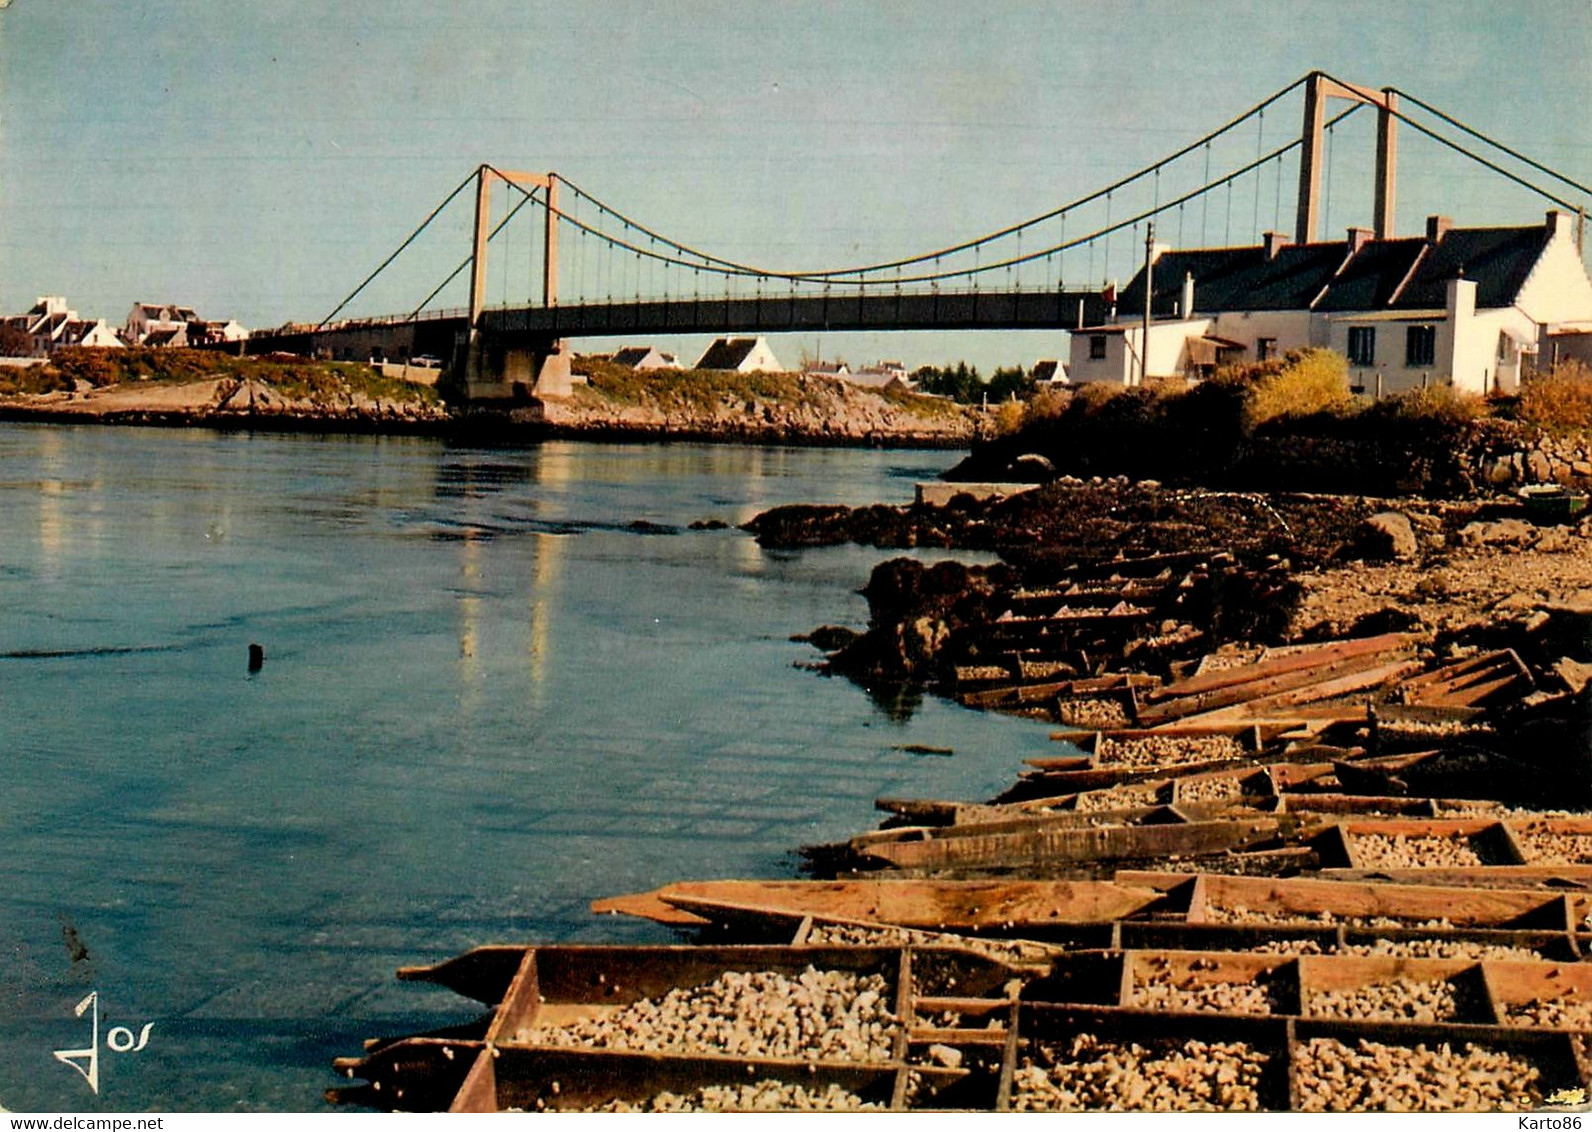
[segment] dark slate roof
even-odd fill
[[[1166,317],[1176,309],[1186,273],[1194,275],[1194,313],[1312,309],[1326,313],[1444,308],[1447,281],[1461,275],[1476,282],[1478,308],[1511,306],[1546,244],[1549,235],[1543,226],[1502,228],[1452,228],[1434,245],[1419,237],[1367,241],[1351,258],[1346,241],[1284,246],[1269,260],[1261,246],[1164,252],[1154,265],[1152,307],[1155,316]],[[1141,269],[1118,297],[1118,314],[1128,318],[1143,311],[1143,273]]]
[[[1428,246],[1422,237],[1367,242],[1349,261],[1337,277],[1331,280],[1327,295],[1316,305],[1315,310],[1327,312],[1383,310],[1394,297],[1399,286]]]
[[[701,370],[735,370],[742,364],[757,344],[758,338],[720,338],[715,341],[697,363],[695,368]]]
[[[612,356],[612,361],[617,364],[634,367],[647,357],[651,351],[652,347],[623,347],[615,352]]]
[[[1506,228],[1450,229],[1428,253],[1393,306],[1405,309],[1443,308],[1446,303],[1446,282],[1460,275],[1477,282],[1477,308],[1511,306],[1546,245],[1548,234],[1542,226]]]
[[[1262,246],[1166,252],[1155,262],[1153,308],[1157,314],[1171,314],[1181,295],[1185,274],[1192,274],[1195,282],[1194,312],[1296,310],[1307,309],[1326,286],[1347,256],[1347,242],[1342,241],[1283,247],[1269,260]],[[1143,310],[1142,270],[1119,297],[1118,312]]]

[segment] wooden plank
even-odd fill
[[[1145,697],[1150,702],[1200,695],[1299,671],[1316,669],[1340,660],[1410,648],[1425,639],[1423,635],[1391,633],[1319,646],[1315,649],[1297,652],[1268,661],[1222,669],[1165,686]]]
[[[481,1049],[477,1055],[468,1073],[448,1109],[449,1113],[494,1113],[498,1111],[495,1071],[496,1054],[490,1049]]]
[[[496,1005],[520,968],[525,956],[525,945],[485,945],[468,951],[433,966],[409,966],[398,968],[397,975],[398,980],[428,982],[443,986],[459,994],[489,1005]]]
[[[488,1044],[516,1041],[535,1028],[543,999],[537,971],[537,948],[527,948],[521,964],[496,1011],[493,1021],[487,1032]]]
[[[862,858],[905,869],[1008,868],[1031,865],[1222,854],[1278,832],[1277,820],[1258,818],[1249,820],[1187,823],[1170,825],[1063,828],[1042,825],[1016,832],[947,837],[873,845],[861,852]]]
[[[711,881],[679,882],[657,890],[660,899],[709,920],[725,909],[771,917],[810,916],[863,923],[881,923],[927,930],[973,930],[1015,924],[1043,925],[1108,922],[1131,915],[1161,899],[1158,890],[1098,881],[947,881],[887,879],[831,881]]]
[[[656,891],[614,896],[592,901],[590,911],[595,914],[624,914],[652,920],[656,922],[681,927],[704,927],[709,921],[684,911],[659,899]]]
[[[1190,908],[1189,923],[1225,923],[1213,909],[1243,909],[1258,913],[1297,913],[1301,921],[1320,925],[1322,912],[1338,918],[1391,918],[1416,922],[1446,919],[1457,926],[1567,931],[1562,900],[1558,894],[1528,888],[1516,889],[1396,883],[1363,875],[1349,876],[1350,870],[1323,870],[1320,878],[1268,878],[1199,874],[1197,887],[1198,905]],[[1166,887],[1191,880],[1191,875],[1146,870],[1118,871],[1118,883],[1150,887]]]
[[[1397,884],[1455,886],[1512,889],[1544,887],[1560,890],[1566,887],[1592,890],[1592,866],[1483,865],[1458,868],[1360,870],[1345,868],[1325,868],[1320,871],[1321,878],[1342,881],[1365,880],[1382,880]]]
[[[1282,673],[1238,683],[1229,683],[1218,689],[1172,698],[1164,687],[1152,701],[1141,705],[1138,719],[1141,725],[1152,726],[1170,721],[1210,716],[1219,709],[1275,697],[1282,693],[1319,684],[1348,675],[1382,668],[1389,662],[1384,659],[1390,649],[1364,650],[1309,666],[1295,665]],[[1291,663],[1295,658],[1286,658],[1278,664]]]
[[[1263,718],[1285,709],[1393,684],[1405,676],[1422,668],[1420,660],[1398,661],[1310,684],[1272,695],[1251,700],[1212,712],[1184,717],[1185,721],[1214,721],[1225,719]]]

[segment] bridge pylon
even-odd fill
[[[456,348],[455,369],[462,374],[463,391],[468,400],[497,400],[521,397],[567,397],[572,391],[569,350],[563,339],[553,337],[529,342],[517,337],[513,343],[497,341],[481,327],[485,302],[492,185],[494,179],[544,194],[543,306],[557,306],[558,246],[558,176],[553,172],[542,174],[500,170],[484,164],[478,168],[471,262],[467,339]]]
[[[1319,72],[1311,72],[1306,81],[1295,241],[1300,244],[1313,243],[1317,235],[1320,207],[1323,132],[1326,100],[1333,98],[1373,105],[1379,110],[1375,175],[1374,228],[1377,239],[1393,238],[1394,232],[1397,139],[1397,94],[1390,88],[1378,91],[1334,80]]]

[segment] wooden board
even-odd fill
[[[807,916],[850,922],[884,924],[928,930],[974,930],[1024,924],[1100,923],[1130,916],[1161,900],[1161,893],[1153,888],[1092,881],[927,881],[890,879],[834,881],[760,881],[738,880],[682,882],[661,887],[653,895],[669,905],[712,921],[730,913],[795,924]]]

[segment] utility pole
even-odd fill
[[[1144,308],[1140,355],[1140,386],[1146,385],[1153,288],[1153,257],[1155,240],[1153,219],[1146,222],[1144,279],[1145,283]]]

